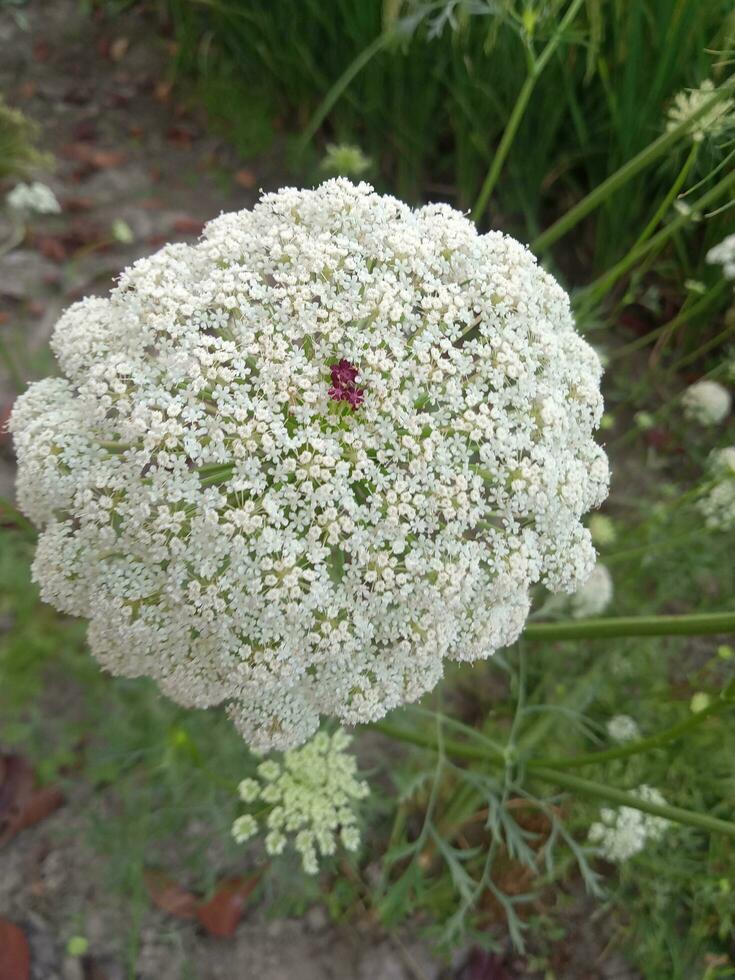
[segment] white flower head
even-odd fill
[[[732,402],[728,389],[718,382],[706,379],[693,383],[682,395],[682,403],[686,417],[704,426],[717,425],[730,413]]]
[[[608,720],[606,727],[609,737],[614,741],[620,743],[637,740],[640,736],[640,730],[635,720],[629,716],[620,714],[613,717]]]
[[[623,806],[618,808],[602,808],[599,820],[591,825],[587,839],[597,847],[602,857],[611,862],[618,863],[624,862],[643,850],[647,843],[659,840],[669,827],[669,821],[662,817],[646,813],[632,807]],[[666,801],[658,790],[646,785],[640,785],[635,794],[643,801],[665,806]]]
[[[286,189],[263,197],[254,210],[222,215],[207,225],[200,243],[169,245],[126,271],[109,299],[85,299],[63,314],[52,340],[64,377],[37,382],[17,401],[11,421],[19,461],[18,498],[25,513],[42,529],[33,571],[46,601],[88,620],[91,652],[113,674],[150,676],[180,704],[204,707],[228,701],[236,725],[256,750],[300,745],[318,727],[320,713],[350,724],[372,721],[436,686],[445,660],[484,659],[519,637],[529,609],[529,588],[539,580],[553,591],[571,591],[591,572],[595,552],[581,518],[607,496],[608,460],[592,438],[602,413],[599,359],[576,332],[567,295],[524,246],[495,231],[483,235],[459,212],[438,203],[417,209],[339,178],[311,190]]]
[[[708,484],[707,489],[698,502],[698,506],[705,519],[706,526],[714,530],[728,531],[735,528],[735,445],[712,452],[707,467]]]
[[[613,598],[614,590],[613,579],[608,569],[604,564],[597,563],[587,579],[570,598],[570,605],[571,613],[574,618],[584,618],[601,614],[609,605]]]
[[[693,123],[690,135],[693,142],[701,142],[706,138],[716,138],[735,126],[735,103],[732,99],[723,97]],[[712,98],[716,91],[716,87],[710,79],[705,79],[698,88],[684,90],[676,95],[668,111],[667,131],[670,131],[689,119]]]
[[[21,212],[33,212],[43,214],[60,213],[61,207],[53,191],[46,185],[37,181],[30,184],[22,183],[17,184],[6,196],[6,204],[14,210]]]
[[[329,856],[335,853],[339,842],[348,850],[355,851],[359,848],[360,836],[354,805],[370,793],[367,784],[357,778],[357,769],[355,757],[346,750],[350,743],[350,737],[340,730],[331,736],[321,731],[302,747],[286,751],[281,764],[269,759],[257,768],[258,779],[246,779],[240,784],[239,795],[247,803],[257,802],[271,806],[264,823],[267,833],[265,840],[266,852],[271,855],[281,854],[290,840],[301,857],[304,870],[311,875],[318,871],[318,855]],[[236,841],[246,841],[258,831],[257,819],[248,813],[235,820],[232,831]]]
[[[718,244],[709,250],[706,256],[706,261],[711,264],[721,265],[723,269],[723,274],[726,279],[735,279],[735,233],[729,235]]]

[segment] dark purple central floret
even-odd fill
[[[355,384],[359,371],[349,360],[343,358],[338,362],[330,366],[332,385],[328,391],[330,398],[336,401],[343,401],[347,403],[355,410],[364,400],[364,389],[359,387]]]

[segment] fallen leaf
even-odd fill
[[[76,213],[91,210],[94,206],[94,202],[91,198],[82,196],[64,197],[63,204],[63,210],[72,213]]]
[[[41,62],[46,62],[49,58],[51,50],[48,42],[44,40],[39,40],[34,43],[32,51],[34,60]]]
[[[25,807],[33,791],[33,771],[28,761],[19,755],[10,754],[0,757],[0,847],[16,833]]]
[[[38,250],[43,256],[51,261],[60,263],[65,261],[68,256],[67,248],[59,236],[43,235],[36,238],[35,243]]]
[[[164,872],[157,870],[145,870],[144,879],[151,901],[160,909],[175,917],[187,919],[194,918],[197,914],[198,901],[196,897]]]
[[[63,146],[60,152],[64,157],[86,165],[94,169],[108,169],[122,164],[125,160],[125,154],[119,151],[97,149],[82,140]]]
[[[252,189],[256,186],[257,180],[256,176],[253,171],[246,168],[237,171],[234,176],[235,182],[240,186],[246,189]]]
[[[27,828],[49,816],[64,804],[65,798],[60,788],[52,785],[46,785],[35,790],[27,802],[22,815],[19,830]]]
[[[182,217],[174,220],[173,224],[173,228],[177,233],[191,235],[199,235],[203,227],[203,222],[187,217]]]
[[[517,974],[509,972],[503,958],[496,954],[487,952],[476,948],[471,954],[467,966],[467,980],[512,980]]]
[[[178,124],[169,127],[166,132],[166,139],[171,143],[178,146],[186,148],[190,146],[193,140],[194,135],[191,129],[185,126]]]
[[[30,949],[24,933],[18,926],[4,919],[0,919],[0,980],[30,980]]]
[[[48,816],[64,803],[63,793],[56,787],[50,786],[35,788],[33,771],[28,761],[20,755],[10,754],[0,757],[0,848],[22,830],[40,821]],[[0,971],[0,978],[5,979]]]
[[[26,81],[18,88],[18,96],[22,99],[30,99],[35,95],[38,87],[36,82]]]
[[[260,874],[225,879],[209,901],[200,905],[196,912],[197,919],[210,934],[221,937],[229,937],[233,935],[242,917],[248,898],[258,883]]]
[[[97,129],[95,123],[92,119],[82,119],[73,128],[72,133],[75,141],[91,142],[97,139]]]

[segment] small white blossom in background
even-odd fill
[[[685,391],[682,397],[682,402],[685,416],[693,421],[706,426],[719,424],[730,413],[732,402],[728,389],[718,382],[706,379],[694,383]]]
[[[690,135],[694,142],[701,142],[706,138],[716,138],[735,126],[735,102],[729,98],[721,98],[713,107],[696,120],[692,127]],[[714,83],[707,78],[698,88],[684,90],[676,95],[668,112],[667,130],[671,131],[683,122],[687,120],[708,101],[712,98],[716,90]]]
[[[606,727],[607,733],[612,740],[619,743],[623,743],[636,740],[640,737],[640,730],[635,720],[629,716],[620,714],[615,716],[608,720]]]
[[[53,191],[46,185],[37,181],[30,184],[22,183],[17,184],[6,196],[6,204],[15,211],[45,214],[60,213],[61,207]]]
[[[330,175],[354,178],[361,177],[372,167],[372,160],[364,154],[358,146],[347,144],[327,144],[325,155],[321,162],[320,167],[323,172]]]
[[[710,529],[727,531],[735,527],[735,445],[712,452],[709,459],[707,473],[711,485],[698,502],[698,506],[705,519],[706,524]]]
[[[572,618],[585,618],[601,614],[609,605],[613,599],[614,591],[613,579],[608,569],[605,565],[597,563],[587,579],[570,598],[569,603]]]
[[[271,807],[265,820],[265,847],[269,855],[278,856],[290,842],[301,857],[304,870],[311,875],[318,871],[318,855],[329,856],[334,854],[339,843],[349,851],[356,851],[361,840],[354,805],[369,794],[367,783],[358,779],[355,757],[346,751],[352,738],[339,729],[333,736],[320,732],[303,746],[286,752],[281,763],[269,759],[259,765],[256,779],[246,779],[239,785],[240,798],[247,804],[265,804]],[[260,830],[257,819],[249,813],[238,818],[233,825],[233,835],[238,842],[245,842]]]
[[[669,821],[662,817],[646,813],[631,807],[624,806],[617,808],[603,808],[600,813],[600,821],[592,824],[588,834],[588,840],[597,847],[602,857],[611,862],[616,863],[626,861],[643,850],[647,843],[661,839],[669,826]],[[646,785],[642,785],[634,792],[642,801],[664,806],[667,802],[658,790]]]
[[[709,250],[706,256],[706,261],[711,264],[721,265],[723,269],[723,274],[726,279],[735,279],[735,233],[729,235],[721,242]]]
[[[617,531],[613,520],[604,514],[593,514],[588,521],[588,528],[590,532],[593,543],[600,548],[614,543],[617,539]]]
[[[596,556],[582,517],[606,498],[608,459],[592,437],[602,415],[600,359],[575,330],[568,296],[525,247],[497,231],[481,235],[467,218],[443,203],[417,209],[338,178],[311,190],[286,189],[264,196],[253,210],[223,215],[208,224],[198,244],[171,244],[124,272],[109,299],[93,297],[72,305],[56,326],[52,344],[64,376],[36,382],[16,401],[10,423],[18,455],[18,504],[41,530],[33,572],[46,602],[88,620],[92,654],[115,675],[153,677],[165,693],[182,705],[206,707],[226,702],[238,728],[256,750],[291,748],[317,731],[321,713],[349,725],[376,720],[400,704],[416,701],[442,678],[444,660],[485,659],[518,638],[530,609],[530,587],[539,581],[555,592],[572,592],[590,573]]]

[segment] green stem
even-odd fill
[[[735,824],[704,814],[667,804],[658,804],[640,798],[636,794],[551,768],[538,766],[533,769],[535,775],[547,782],[576,792],[581,795],[617,805],[625,806],[675,822],[707,831],[720,833],[735,839]]]
[[[696,160],[700,144],[694,141],[689,153],[680,171],[669,192],[662,201],[651,219],[633,246],[634,249],[646,242],[670,207],[680,191]]]
[[[683,325],[711,305],[730,284],[723,276],[714,286],[707,290],[706,294],[690,306],[684,306],[674,318],[651,331],[646,335],[635,340],[612,352],[609,357],[610,363],[630,354],[643,347],[647,346],[655,341],[663,334],[669,332],[673,333],[677,328]]]
[[[583,318],[595,304],[615,283],[623,275],[643,257],[660,250],[679,229],[690,223],[697,217],[715,200],[735,182],[735,171],[731,171],[693,204],[687,213],[678,215],[645,243],[632,249],[606,273],[590,284],[579,295],[582,301],[576,311],[578,317]]]
[[[735,633],[735,611],[674,616],[649,616],[604,618],[552,623],[528,624],[522,634],[524,639],[531,641],[538,640],[547,641],[652,636],[695,636],[723,633]]]
[[[351,82],[368,63],[377,54],[393,40],[397,33],[396,27],[375,38],[372,43],[363,49],[331,87],[311,118],[297,144],[297,153],[301,154],[312,139],[330,111],[347,88]]]
[[[555,242],[577,225],[580,221],[639,173],[658,159],[689,133],[693,123],[709,112],[731,91],[735,84],[735,79],[729,79],[686,120],[664,133],[600,184],[533,241],[530,248],[537,253],[547,249]]]
[[[500,143],[491,163],[472,212],[472,219],[477,223],[482,217],[516,135],[532,93],[546,65],[559,45],[564,32],[576,16],[584,0],[573,0],[557,28],[539,57],[532,65],[520,91],[503,133]]]
[[[719,714],[734,705],[731,697],[721,697],[707,707],[672,726],[652,736],[634,741],[627,744],[606,750],[563,758],[532,760],[529,764],[529,768],[550,766],[556,770],[581,767],[609,762],[640,754],[661,747],[678,738],[700,725],[709,718]]]
[[[582,796],[632,808],[682,824],[709,831],[719,832],[735,839],[735,824],[669,804],[657,804],[641,799],[636,794],[568,773],[542,763],[530,760],[527,765],[534,775],[550,784],[574,791]],[[452,741],[443,740],[443,753],[465,759],[508,764],[504,753],[497,754],[490,750]],[[372,727],[388,737],[434,751],[438,751],[435,739],[417,732],[408,731],[388,722],[376,722]]]

